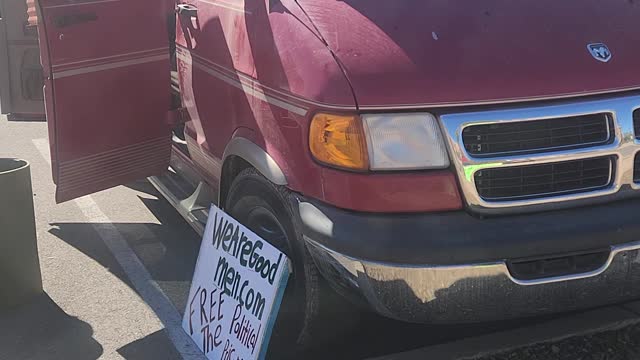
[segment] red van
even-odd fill
[[[289,330],[289,341],[305,346],[320,338],[323,324],[345,308],[335,302],[336,292],[386,316],[411,322],[468,322],[513,318],[591,307],[640,297],[640,156],[640,52],[640,3],[625,0],[512,2],[495,0],[472,1],[272,0],[186,0],[177,5],[167,0],[39,0],[39,30],[54,177],[60,202],[147,177],[196,229],[202,231],[209,205],[213,202],[290,255],[295,266],[279,321]]]

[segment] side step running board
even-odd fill
[[[210,188],[205,182],[200,182],[194,190],[190,191],[181,186],[180,182],[173,178],[178,176],[177,174],[170,172],[165,175],[149,177],[148,179],[153,186],[158,190],[200,236],[204,234],[209,209],[214,200]]]

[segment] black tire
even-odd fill
[[[274,185],[252,167],[241,172],[234,180],[230,187],[225,206],[226,212],[282,251],[292,260],[293,271],[288,283],[269,347],[269,358],[282,359],[286,356],[296,357],[304,352],[333,342],[350,327],[345,325],[355,322],[345,320],[358,318],[356,308],[330,288],[328,284],[320,274],[293,222],[293,213],[288,200],[290,193],[286,188]]]

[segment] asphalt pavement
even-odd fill
[[[0,120],[0,157],[13,157],[27,160],[31,165],[39,254],[45,295],[32,304],[0,314],[0,359],[163,359],[200,358],[195,347],[187,342],[180,330],[180,309],[184,308],[199,245],[199,238],[166,201],[160,199],[152,186],[145,180],[62,204],[55,204],[54,187],[51,175],[46,122],[8,122],[4,116]]]
[[[45,294],[29,303],[10,310],[0,309],[0,359],[123,359],[136,360],[159,359],[203,359],[181,328],[180,323],[199,249],[200,238],[146,180],[140,181],[61,204],[55,204],[49,156],[46,122],[11,122],[0,116],[0,156],[27,160],[31,165],[39,254]],[[422,359],[467,358],[515,349],[527,349],[531,344],[549,342],[631,326],[639,321],[640,306],[626,308],[613,307],[582,313],[492,324],[449,326],[429,326],[404,324],[371,315],[363,317],[360,331],[324,353],[309,354],[308,359],[360,359],[374,357],[389,359]]]

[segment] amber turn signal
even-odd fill
[[[350,116],[319,113],[315,115],[311,122],[309,140],[311,152],[316,159],[321,162],[338,167],[359,170],[368,170],[368,154],[362,122],[358,116]]]

